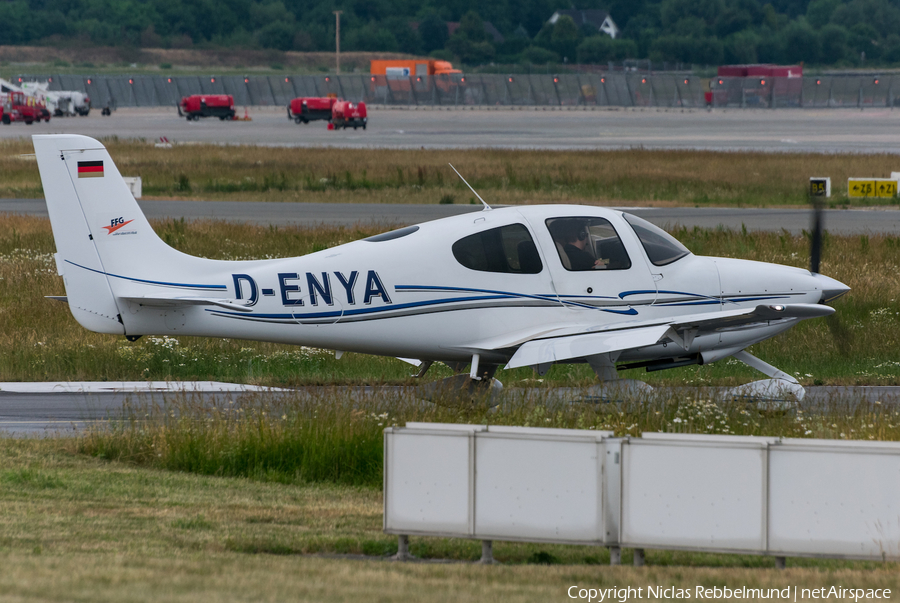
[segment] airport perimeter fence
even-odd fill
[[[175,106],[181,97],[196,94],[231,94],[237,106],[287,106],[292,98],[305,96],[322,97],[330,95],[371,105],[400,106],[480,107],[511,106],[713,108],[762,108],[893,107],[900,92],[900,76],[828,76],[795,78],[773,77],[731,77],[701,78],[689,75],[666,73],[648,74],[632,73],[584,74],[533,74],[511,75],[481,74],[399,78],[364,74],[341,75],[257,76],[134,76],[20,75],[19,81],[50,81],[50,90],[75,90],[87,92],[95,108]]]

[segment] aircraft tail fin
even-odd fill
[[[64,278],[69,307],[77,321],[89,330],[103,333],[124,334],[125,330],[117,296],[126,276],[138,274],[150,264],[159,265],[189,258],[165,244],[153,231],[104,146],[92,138],[76,135],[34,135],[33,142],[57,251],[55,256],[58,271]]]

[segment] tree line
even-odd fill
[[[620,30],[616,40],[590,26],[578,26],[567,16],[550,25],[547,20],[557,9],[574,7],[568,0],[193,0],[0,0],[0,45],[83,43],[97,45],[182,48],[268,48],[286,51],[333,51],[335,47],[335,10],[341,10],[341,49],[351,51],[401,52],[447,59],[466,66],[490,64],[602,63],[627,59],[644,59],[709,65],[764,62],[845,67],[876,66],[900,63],[900,1],[885,0],[580,0],[576,8],[607,10]],[[485,28],[485,21],[493,25],[502,40]],[[451,36],[447,22],[460,23]]]

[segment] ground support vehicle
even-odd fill
[[[305,124],[311,121],[322,120],[330,121],[332,118],[332,108],[338,99],[331,97],[324,98],[312,97],[300,97],[292,100],[288,106],[288,118],[294,121],[298,124],[302,123]]]
[[[43,119],[48,122],[50,121],[50,113],[43,104],[19,91],[12,91],[0,97],[0,101],[3,105],[4,111],[2,119],[3,124],[8,125],[14,121],[24,121],[26,125],[30,125],[36,121],[39,122]]]
[[[86,93],[75,90],[49,90],[49,82],[23,82],[20,87],[25,94],[36,99],[45,105],[50,114],[56,117],[75,116],[87,116],[91,108],[91,100]]]
[[[235,111],[233,97],[230,95],[193,95],[182,98],[178,106],[178,111],[180,116],[184,117],[189,121],[196,121],[203,117],[219,117],[220,120],[233,120],[235,116]]]
[[[334,129],[352,127],[355,131],[359,126],[366,130],[367,122],[367,112],[365,102],[354,103],[347,101],[340,100],[335,102],[332,108],[332,112],[331,121],[334,126]]]

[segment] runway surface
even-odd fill
[[[210,219],[261,224],[315,226],[320,225],[351,226],[357,224],[378,224],[388,228],[418,223],[481,210],[481,206],[461,205],[366,204],[241,202],[237,201],[164,201],[142,200],[138,202],[148,219],[184,218],[188,220]],[[778,232],[785,229],[796,235],[810,228],[810,212],[802,209],[678,208],[626,208],[626,211],[643,217],[660,226],[667,227],[678,225],[692,227],[740,229],[744,226],[749,230]],[[900,234],[900,210],[879,208],[870,210],[829,210],[825,212],[825,228],[835,234]],[[46,203],[41,199],[0,199],[0,212],[16,213],[47,217]]]
[[[155,387],[152,382],[140,387],[133,383],[130,387],[111,388],[109,383],[79,384],[62,387],[56,384],[22,384],[0,383],[0,433],[19,437],[76,434],[92,427],[102,426],[128,415],[128,408],[157,405],[176,410],[179,404],[187,401],[194,407],[256,405],[278,400],[303,400],[322,392],[325,388],[313,387],[290,390],[270,390],[232,384],[199,385],[189,382],[185,384],[171,384],[166,388]],[[807,388],[807,395],[800,407],[811,412],[825,409],[851,411],[857,404],[866,403],[893,406],[900,405],[900,387],[841,387],[813,386]],[[360,387],[339,388],[348,394],[347,400],[374,399],[388,407],[393,403],[416,398],[415,388],[390,386]],[[513,389],[509,391],[516,397],[537,397],[545,401],[568,403],[585,403],[584,390],[571,388],[535,389]],[[712,388],[703,395],[715,395],[716,388]],[[685,388],[687,395],[698,390]]]
[[[596,149],[648,148],[780,152],[815,152],[900,153],[900,112],[884,108],[860,110],[856,109],[668,109],[598,108],[593,110],[542,107],[458,109],[370,109],[368,129],[328,131],[324,121],[299,126],[288,119],[282,107],[249,108],[250,122],[223,122],[213,117],[193,123],[178,117],[174,108],[123,108],[106,118],[93,111],[89,117],[57,118],[30,126],[19,123],[0,127],[0,140],[44,133],[74,133],[97,137],[139,138],[152,142],[163,136],[176,143],[257,144],[279,146],[371,148],[494,148],[583,150]]]

